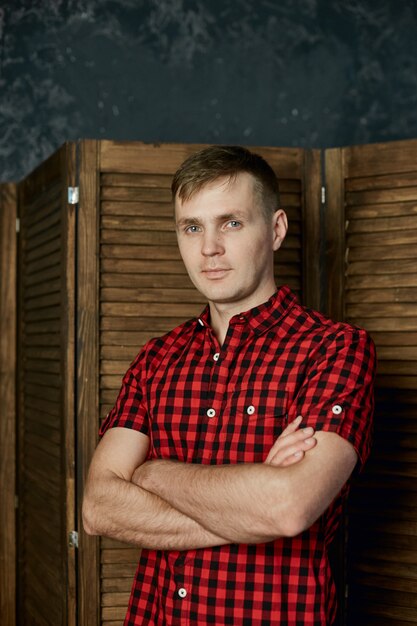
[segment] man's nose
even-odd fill
[[[202,243],[202,254],[205,256],[212,256],[224,253],[224,246],[222,240],[221,234],[213,230],[213,231],[206,230],[204,233]]]

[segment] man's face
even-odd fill
[[[247,310],[267,300],[275,292],[275,283],[273,273],[273,252],[279,248],[285,236],[287,226],[286,215],[281,209],[267,219],[264,213],[257,193],[254,188],[254,179],[249,173],[240,173],[233,181],[226,177],[218,179],[206,185],[188,200],[183,201],[177,197],[175,203],[175,212],[178,242],[181,255],[191,279],[198,290],[212,303],[226,306],[231,305],[235,312]]]

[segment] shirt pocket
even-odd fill
[[[253,421],[272,418],[282,419],[286,420],[287,414],[288,395],[286,390],[278,389],[264,386],[262,389],[248,388],[240,388],[234,391],[229,397],[227,410],[231,415],[236,414],[243,420],[248,421]]]
[[[246,462],[263,462],[273,444],[285,428],[287,424],[288,396],[286,391],[281,389],[267,388],[258,389],[253,388],[240,388],[228,395],[224,411],[225,421],[223,429],[225,462],[235,463]]]

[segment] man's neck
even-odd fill
[[[243,312],[251,309],[264,303],[277,291],[277,287],[274,284],[274,287],[270,289],[260,298],[249,299],[243,303],[242,302],[225,304],[221,303],[209,302],[210,316],[210,324],[221,346],[223,344],[225,339],[231,318]]]

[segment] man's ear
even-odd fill
[[[286,235],[288,228],[288,221],[287,216],[284,210],[279,209],[274,213],[273,220],[273,250],[275,251],[279,249]]]

